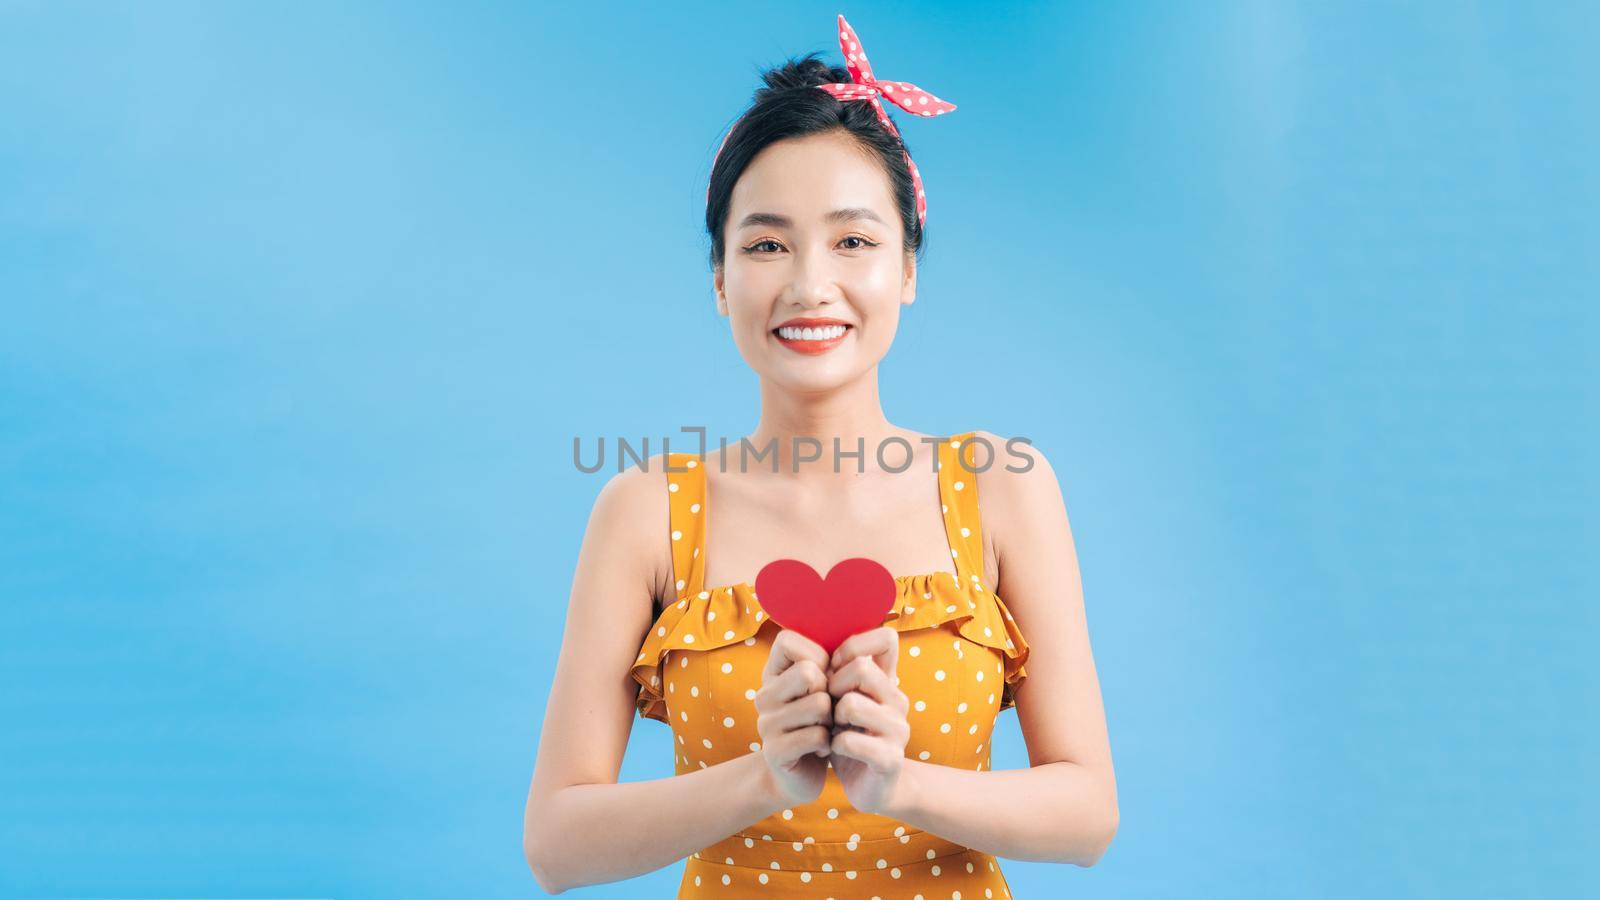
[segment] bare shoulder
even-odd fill
[[[641,520],[657,507],[663,512],[666,508],[666,483],[663,457],[659,454],[647,459],[644,465],[631,465],[622,471],[611,474],[597,494],[590,522],[601,524],[613,530],[637,529],[638,533],[643,533]]]
[[[1044,452],[1025,438],[1008,438],[985,431],[974,431],[973,435],[992,446],[992,463],[977,475],[985,525],[1003,567],[1007,549],[1015,550],[1025,545],[1033,547],[1041,533],[1057,535],[1066,524],[1066,513],[1062,488],[1054,468]],[[974,462],[981,463],[987,452],[969,451],[976,454]]]
[[[609,477],[596,496],[585,537],[586,552],[604,558],[609,566],[630,573],[647,587],[653,599],[663,596],[662,590],[670,578],[669,545],[665,536],[668,532],[669,514],[665,458],[662,453],[646,458],[643,465],[631,465]]]
[[[991,463],[977,475],[982,499],[986,501],[992,500],[997,504],[1009,504],[1028,495],[1044,491],[1060,492],[1060,485],[1053,467],[1042,450],[1023,437],[1009,438],[980,430],[972,432],[974,439],[980,439],[990,447],[991,451],[968,451],[976,462],[982,462],[982,457],[990,457]]]

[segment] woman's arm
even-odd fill
[[[1114,790],[1103,773],[1069,761],[1048,762],[1024,769],[981,772],[907,759],[900,775],[899,793],[883,814],[969,847],[1009,859],[1069,863],[1085,867],[1093,866],[1106,851],[1118,826]]]
[[[647,473],[636,467],[614,476],[599,493],[580,551],[558,661],[539,743],[537,759],[525,810],[524,853],[539,884],[548,892],[623,879],[663,868],[785,807],[760,754],[750,754],[684,775],[617,785],[616,780],[634,718],[638,687],[629,674],[640,644],[651,623],[651,595],[671,580],[656,569],[667,526],[665,473],[658,456]]]
[[[768,784],[768,769],[759,754],[749,753],[691,773],[641,782],[573,784],[554,790],[546,800],[531,800],[525,827],[525,852],[538,882],[550,894],[571,888],[632,878],[668,866],[786,807]]]
[[[1005,452],[1004,439],[979,431],[995,448],[995,465],[978,475],[979,497],[999,564],[997,589],[1030,645],[1026,677],[1016,692],[1016,707],[1030,756],[1031,768],[1005,771],[967,771],[908,759],[886,814],[961,844],[1007,858],[1092,865],[1102,857],[1116,833],[1119,817],[1114,773],[1099,684],[1091,652],[1076,554],[1059,481],[1041,452],[1019,445],[1034,461],[1030,472],[1008,472],[1003,467],[1024,464]]]

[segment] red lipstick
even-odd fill
[[[807,355],[817,355],[828,352],[839,344],[854,330],[850,323],[834,318],[813,318],[797,317],[783,323],[771,332],[781,345],[796,352]],[[785,337],[782,332],[790,329],[810,329],[823,332],[824,336],[816,337],[810,340],[799,337]]]

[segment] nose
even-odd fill
[[[806,309],[814,309],[837,301],[840,296],[831,258],[825,248],[813,248],[796,254],[786,300],[791,305]]]

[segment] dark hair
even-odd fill
[[[714,270],[724,265],[725,229],[733,188],[747,166],[761,150],[776,141],[837,130],[853,136],[867,154],[881,163],[888,177],[904,229],[903,251],[920,255],[924,235],[916,213],[916,200],[912,179],[904,157],[901,139],[884,128],[871,104],[863,100],[841,101],[815,85],[852,82],[848,69],[828,65],[814,52],[761,73],[766,86],[756,91],[751,107],[732,128],[710,174],[705,223],[712,242],[710,261]]]

